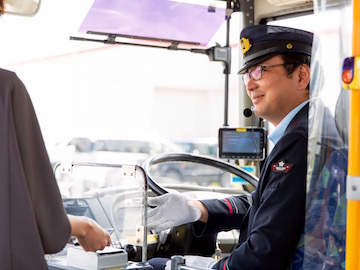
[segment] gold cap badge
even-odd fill
[[[250,48],[251,46],[249,39],[243,37],[243,38],[240,39],[240,45],[243,52],[244,55]]]

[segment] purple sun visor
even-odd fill
[[[107,35],[114,35],[120,37],[162,41],[167,41],[206,46],[226,19],[226,9],[217,7],[213,5],[208,6],[195,4],[183,3],[167,0],[95,0],[79,29],[80,33]]]

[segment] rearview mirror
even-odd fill
[[[35,15],[38,11],[40,7],[40,4],[41,0],[5,0],[5,13],[9,14],[13,14],[27,16],[31,16]]]

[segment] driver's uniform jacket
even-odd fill
[[[290,258],[294,251],[304,226],[307,162],[308,120],[309,105],[307,104],[299,111],[289,124],[284,133],[267,158],[264,163],[257,188],[249,199],[245,196],[234,196],[219,200],[202,200],[210,215],[206,224],[200,222],[194,223],[194,230],[196,235],[212,234],[221,231],[235,229],[240,229],[240,236],[239,243],[229,257],[222,258],[213,268],[222,270],[265,269],[286,269],[289,264]]]

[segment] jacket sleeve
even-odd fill
[[[221,199],[204,200],[200,201],[205,205],[209,213],[209,218],[207,223],[198,222],[194,224],[193,228],[196,236],[208,235],[217,233],[221,231],[226,231],[234,229],[240,229],[241,224],[244,217],[250,205],[247,196],[243,195],[239,196],[232,196],[227,198]]]

